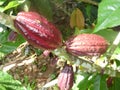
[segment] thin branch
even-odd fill
[[[4,72],[8,71],[13,68],[16,67],[26,65],[28,65],[32,63],[36,60],[35,57],[35,55],[33,55],[30,57],[25,59],[25,57],[23,60],[15,61],[10,62],[2,66],[1,68]]]
[[[94,1],[90,0],[77,0],[79,1],[90,4],[97,6],[98,6],[98,3]]]

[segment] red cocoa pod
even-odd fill
[[[62,44],[62,36],[59,30],[50,22],[44,17],[39,14],[35,12],[22,12],[18,13],[18,14],[15,20],[14,21],[14,25],[18,30],[30,44],[37,48],[44,49],[52,50],[57,48],[58,47]]]
[[[65,44],[66,44],[66,50],[71,54],[77,56],[93,56],[100,55],[106,52],[108,45],[107,41],[101,36],[94,34],[82,34],[75,36],[70,38],[70,39],[67,40]]]
[[[66,64],[60,73],[58,77],[58,83],[57,83],[59,88],[61,89],[59,90],[70,90],[71,89],[73,85],[74,79],[73,67],[72,66],[67,64],[67,66]]]

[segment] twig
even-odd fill
[[[53,80],[44,85],[43,88],[46,88],[54,86],[56,83],[57,85],[58,79],[54,79],[56,80]]]
[[[19,66],[28,65],[34,62],[35,60],[35,55],[32,55],[32,56],[26,59],[18,61],[14,61],[6,64],[2,67],[1,67],[4,72],[6,72],[15,67]]]
[[[94,1],[90,0],[76,0],[79,1],[90,4],[97,6],[98,6],[98,3]]]

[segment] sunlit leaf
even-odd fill
[[[5,6],[4,11],[5,11],[11,8],[16,7],[19,5],[19,2],[17,0],[9,2],[7,6]]]
[[[115,26],[120,25],[120,3],[119,5],[120,1],[120,0],[101,0],[103,1],[99,4],[98,15],[98,19],[97,24],[95,28],[94,32],[96,32],[102,29],[110,28]]]
[[[120,60],[120,45],[118,45],[118,46],[114,52],[114,53],[118,55],[118,58],[116,55],[115,58],[119,60]]]
[[[0,71],[0,90],[28,90],[23,86],[22,86],[21,82],[17,81],[19,80],[14,80],[12,76],[7,73]]]
[[[6,90],[6,88],[4,86],[0,85],[0,90]]]
[[[78,77],[76,82],[78,83],[77,88],[78,86],[79,90],[85,90],[90,87],[90,86],[93,82],[94,79],[96,75],[94,74],[89,74],[85,73],[81,75],[79,75],[79,79]]]
[[[87,80],[90,75],[88,74],[84,74],[80,75],[81,74],[75,76],[75,83],[72,89],[73,90],[80,90],[78,89],[82,88],[82,90],[86,90],[86,84],[88,83],[83,83],[81,82],[87,81]]]
[[[4,11],[4,7],[0,7],[0,12],[3,12]]]
[[[5,3],[6,0],[0,0],[0,4],[1,6],[4,2]]]

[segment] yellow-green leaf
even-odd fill
[[[70,18],[70,24],[71,28],[74,28],[76,24],[76,10],[74,10],[71,15]]]
[[[85,24],[84,21],[85,21],[84,18],[82,11],[80,9],[76,8],[72,13],[70,19],[70,24],[71,28],[78,27],[76,28],[83,29]]]

